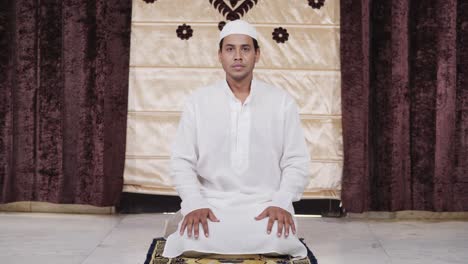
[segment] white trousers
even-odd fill
[[[183,254],[186,256],[198,256],[206,254],[256,254],[289,255],[296,257],[305,257],[307,254],[307,250],[297,237],[290,230],[289,235],[286,239],[283,234],[280,238],[277,235],[277,221],[275,221],[271,233],[267,234],[268,217],[258,221],[254,219],[257,216],[267,207],[253,204],[253,206],[242,208],[229,209],[211,208],[214,213],[221,222],[212,222],[208,219],[209,237],[205,237],[202,227],[200,225],[200,233],[198,239],[188,237],[186,230],[182,236],[178,233],[184,216],[178,211],[166,224],[165,236],[167,240],[163,256],[172,258]],[[295,224],[297,229],[297,221],[294,219]]]

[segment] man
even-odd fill
[[[298,258],[307,256],[306,249],[296,235],[296,227],[292,202],[299,200],[308,181],[308,168],[310,159],[306,146],[296,104],[290,95],[283,91],[253,78],[253,70],[260,57],[256,29],[241,19],[226,24],[220,34],[220,42],[218,56],[226,75],[226,79],[210,86],[195,91],[186,102],[172,149],[171,172],[173,183],[182,200],[181,211],[183,218],[178,225],[178,230],[168,237],[163,256],[170,257],[200,253],[235,254],[288,254]]]

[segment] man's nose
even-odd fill
[[[241,53],[240,49],[236,49],[234,56],[235,61],[236,60],[240,60],[242,59],[241,54]]]

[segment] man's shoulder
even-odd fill
[[[222,85],[222,81],[218,81],[207,85],[198,87],[194,89],[192,93],[189,96],[190,99],[195,101],[206,98],[207,97],[214,97],[219,90],[219,86]]]
[[[274,85],[260,80],[256,80],[256,82],[261,92],[268,95],[273,98],[283,101],[284,100],[288,101],[292,99],[292,97],[284,88],[280,87]]]
[[[270,83],[268,83],[258,79],[255,79],[255,83],[260,87],[264,89],[266,89],[273,92],[280,92],[285,91],[280,88]]]

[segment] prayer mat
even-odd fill
[[[317,260],[311,251],[304,242],[302,238],[300,240],[306,247],[308,256],[300,259],[293,259],[290,255],[274,256],[268,256],[260,254],[230,255],[222,255],[214,254],[199,258],[181,256],[174,258],[168,258],[162,257],[162,255],[166,241],[164,238],[155,238],[152,243],[148,251],[146,260],[144,264],[222,264],[226,263],[247,264],[318,264]]]

